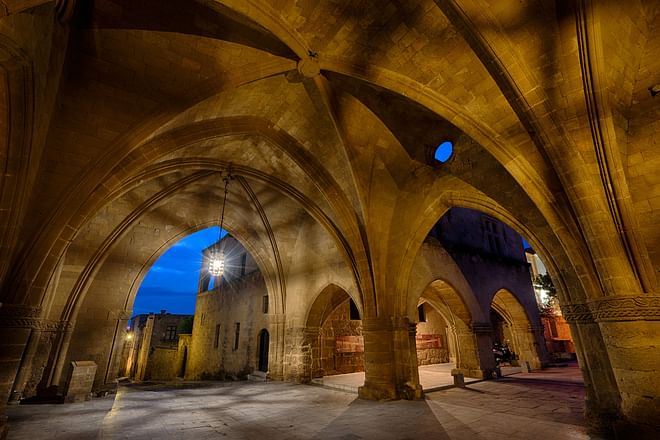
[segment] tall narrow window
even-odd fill
[[[483,217],[483,228],[487,246],[491,252],[500,254],[502,251],[502,245],[501,241],[502,239],[502,235],[500,226],[496,220],[487,217]]]
[[[237,350],[239,346],[240,328],[240,323],[235,323],[235,337],[233,350]]]
[[[215,328],[214,347],[215,348],[217,349],[219,346],[219,340],[221,324],[217,324]]]
[[[247,254],[245,252],[241,257],[240,270],[240,274],[241,276],[245,275],[246,271]]]
[[[269,309],[269,304],[268,295],[264,295],[262,298],[262,312],[265,314],[267,314]]]
[[[349,299],[349,312],[350,320],[360,320],[360,315],[357,306],[352,299]]]
[[[418,307],[418,322],[426,322],[426,317],[425,313],[424,304],[420,304]]]

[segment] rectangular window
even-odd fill
[[[240,329],[240,323],[235,323],[235,334],[234,345],[233,350],[238,350],[239,345]]]
[[[219,324],[217,324],[215,329],[214,346],[216,349],[219,347],[219,343],[220,329],[221,325]]]
[[[552,337],[558,337],[558,332],[557,325],[555,319],[553,319],[551,318],[549,322],[550,326],[551,334]]]
[[[262,312],[265,314],[267,314],[269,310],[269,304],[268,295],[264,295],[262,299]]]
[[[426,322],[426,317],[425,313],[424,304],[422,304],[418,306],[418,322]]]
[[[170,341],[172,341],[177,338],[176,337],[177,327],[175,326],[167,326],[166,331],[165,340]]]
[[[360,320],[360,315],[357,306],[352,299],[349,299],[349,312],[350,320]]]

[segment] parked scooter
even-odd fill
[[[493,347],[493,353],[497,366],[501,365],[505,363],[511,363],[515,358],[515,353],[511,351],[506,343],[494,342]]]

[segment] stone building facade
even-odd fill
[[[123,375],[130,377],[137,381],[162,381],[172,380],[179,375],[182,368],[182,360],[179,356],[180,347],[180,326],[187,319],[191,319],[193,315],[171,314],[162,309],[157,315],[152,313],[136,315],[130,321],[129,330],[125,343],[129,348],[125,363],[121,366]]]
[[[362,399],[419,398],[414,324],[420,296],[452,305],[456,342],[474,347],[459,363],[476,371],[491,334],[489,307],[452,292],[467,292],[471,284],[452,270],[433,272],[450,255],[425,240],[432,227],[451,207],[473,208],[512,227],[528,239],[553,276],[564,316],[571,329],[586,386],[586,420],[593,432],[624,435],[659,431],[660,409],[659,351],[660,319],[660,151],[656,140],[660,127],[660,8],[657,1],[577,1],[423,0],[408,2],[369,2],[233,0],[196,1],[118,0],[4,0],[0,9],[0,321],[0,437],[8,430],[3,407],[9,399],[62,388],[70,361],[90,360],[97,364],[96,389],[112,384],[119,370],[123,339],[135,295],[149,267],[174,241],[218,222],[222,175],[233,174],[224,226],[257,260],[269,296],[270,372],[279,379],[307,378],[325,313],[321,305],[349,295],[362,316],[365,378]],[[434,149],[443,141],[453,142],[453,155],[443,162],[434,159]],[[495,300],[503,310],[512,300],[505,292]]]
[[[192,380],[218,378],[245,379],[249,373],[262,368],[265,373],[268,368],[269,335],[268,324],[268,295],[264,280],[254,260],[235,238],[226,235],[217,245],[224,247],[227,263],[223,277],[211,277],[208,272],[208,258],[212,248],[205,250],[196,303],[194,323],[185,378]]]

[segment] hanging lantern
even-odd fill
[[[210,256],[208,270],[212,276],[219,277],[223,275],[225,267],[225,256],[222,243],[219,244],[220,249],[214,248]],[[223,200],[221,212],[220,227],[218,242],[221,240],[223,227],[225,209],[228,190],[228,184],[232,177],[229,173],[223,179],[225,184]]]
[[[216,277],[222,276],[224,272],[225,264],[224,250],[219,250],[213,252],[210,258],[209,263],[209,273]]]

